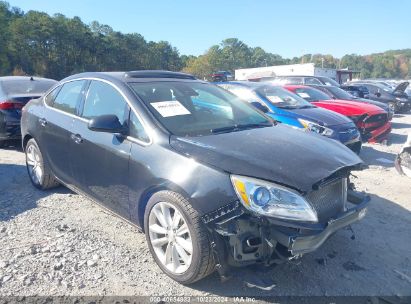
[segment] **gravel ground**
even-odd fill
[[[305,256],[297,262],[280,265],[269,269],[249,268],[237,270],[233,278],[223,283],[216,274],[188,287],[174,282],[161,272],[151,257],[143,235],[134,227],[113,216],[84,198],[63,187],[46,192],[35,190],[30,183],[24,163],[24,154],[16,148],[0,149],[0,296],[49,295],[178,295],[256,296],[261,295],[284,296],[338,295],[411,296],[411,179],[399,176],[395,170],[392,162],[411,129],[411,115],[396,115],[393,122],[394,127],[389,146],[366,144],[360,156],[371,168],[357,174],[356,187],[371,194],[372,200],[367,216],[363,221],[354,225],[355,239],[351,239],[352,233],[348,230],[340,231],[330,239],[316,252]],[[276,286],[269,291],[247,287],[244,281],[254,281],[258,278],[272,281]]]

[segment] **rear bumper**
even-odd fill
[[[21,131],[20,124],[14,124],[2,123],[4,124],[0,124],[0,140],[16,140],[21,139]]]

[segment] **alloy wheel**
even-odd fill
[[[39,151],[38,150],[34,145],[30,145],[27,147],[26,154],[26,161],[30,177],[35,184],[39,185],[41,182],[43,175],[43,170]]]
[[[191,265],[193,249],[193,245],[191,235],[186,221],[180,211],[172,205],[166,202],[158,202],[151,210],[149,216],[149,235],[151,244],[158,259],[171,273],[176,274],[184,273]]]

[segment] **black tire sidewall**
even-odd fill
[[[196,277],[200,269],[201,262],[200,257],[202,256],[201,251],[201,246],[198,234],[197,229],[192,221],[192,218],[187,213],[182,202],[167,191],[163,191],[155,194],[148,201],[144,217],[144,226],[145,234],[149,249],[154,259],[163,272],[176,281],[183,284],[187,284],[191,282],[193,277]],[[149,214],[153,207],[160,202],[167,202],[177,209],[183,216],[188,226],[191,236],[193,248],[192,259],[191,264],[185,272],[177,275],[170,272],[159,260],[153,248],[150,240],[148,224],[149,224]]]

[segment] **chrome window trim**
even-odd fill
[[[131,136],[124,137],[129,141],[145,146],[150,146],[153,142],[151,134],[147,130],[149,129],[147,125],[141,117],[130,101],[127,97],[116,85],[111,82],[107,80],[93,77],[83,77],[79,78],[69,80],[59,83],[59,85],[55,87],[46,95],[42,99],[43,103],[46,108],[51,109],[60,113],[67,115],[71,117],[88,123],[91,120],[69,113],[68,113],[50,106],[45,102],[46,97],[57,88],[69,82],[85,80],[98,81],[108,84],[114,88],[123,97],[130,108],[135,114],[137,118],[143,127],[144,131],[147,135],[150,140],[147,142]],[[87,92],[88,95],[88,89]]]

